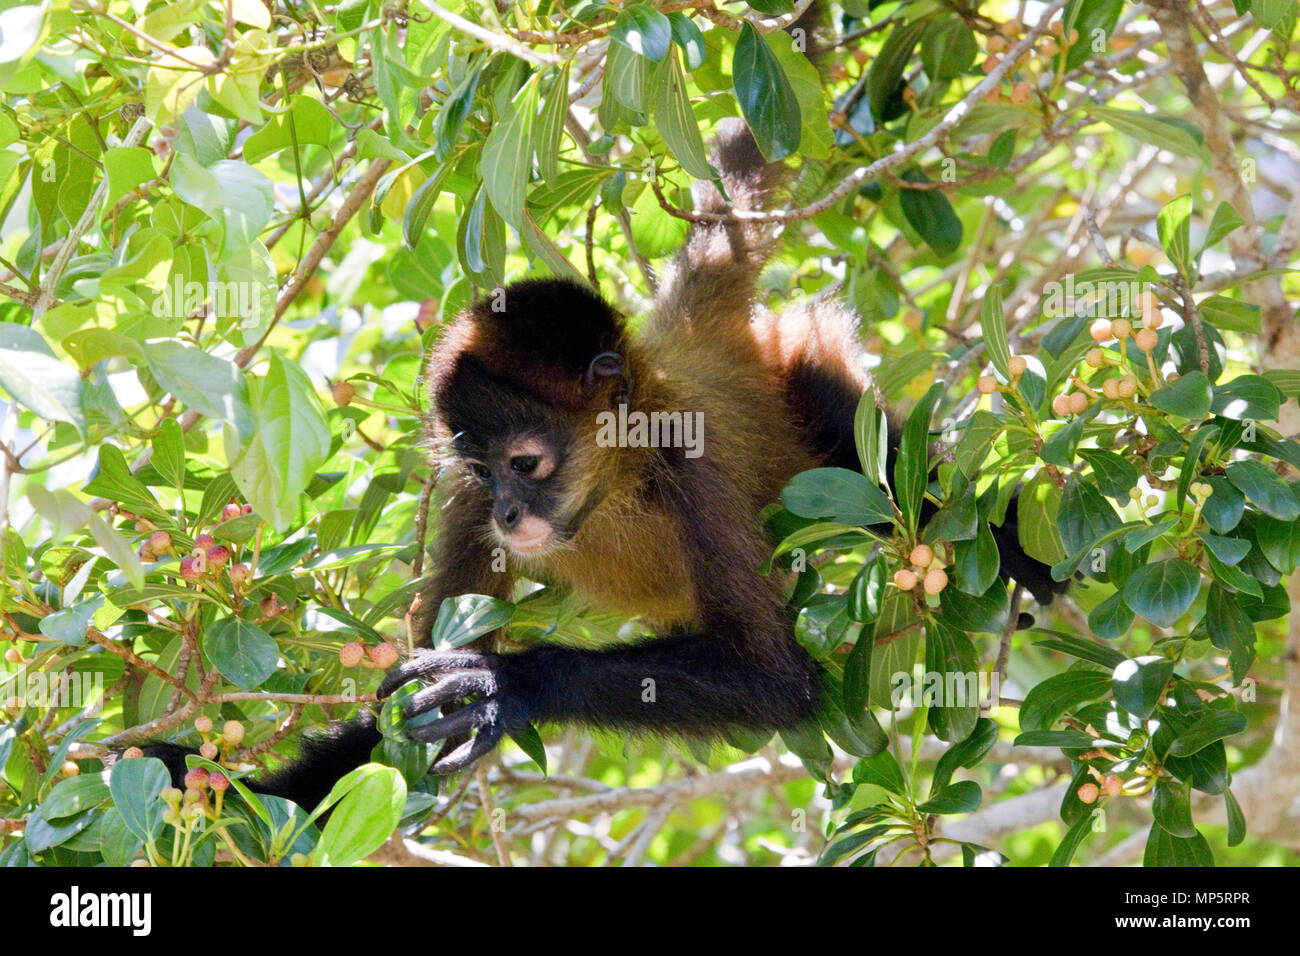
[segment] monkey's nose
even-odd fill
[[[513,505],[504,512],[502,518],[506,531],[512,531],[518,524],[522,515],[521,507]]]

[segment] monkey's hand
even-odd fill
[[[529,719],[524,701],[508,687],[500,655],[458,650],[444,651],[421,649],[413,658],[389,671],[377,692],[380,699],[386,698],[401,686],[413,680],[427,680],[432,682],[413,694],[402,710],[406,736],[413,740],[429,743],[447,741],[458,745],[432,765],[431,773],[448,774],[460,771],[492,750],[506,732],[521,729]],[[438,715],[450,707],[457,708],[445,716]]]

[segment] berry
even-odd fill
[[[1042,54],[1047,57],[1054,57],[1058,55],[1060,49],[1056,39],[1049,37],[1044,37],[1039,44],[1039,49]]]
[[[141,561],[146,563],[155,561],[157,556],[146,541],[138,550],[137,554]]]
[[[148,547],[156,554],[170,553],[172,549],[172,540],[170,535],[165,531],[159,530],[153,532],[148,539]]]
[[[1086,804],[1091,804],[1097,801],[1100,794],[1100,790],[1096,784],[1090,782],[1082,785],[1078,788],[1077,795],[1080,801]]]
[[[1017,19],[1013,19],[1006,21],[999,25],[998,30],[1004,37],[1011,38],[1018,36],[1023,32],[1024,28],[1023,24]]]
[[[185,774],[184,781],[187,791],[192,791],[201,793],[201,791],[207,788],[210,776],[208,771],[202,768],[195,768],[190,770]],[[188,792],[186,795],[187,800],[191,799]]]
[[[983,375],[978,378],[977,388],[980,393],[986,395],[990,394],[997,390],[998,384],[996,379],[990,375]]]
[[[1149,352],[1156,347],[1158,340],[1158,335],[1152,328],[1144,328],[1136,334],[1135,341],[1138,348],[1142,351]]]
[[[173,807],[178,807],[182,801],[183,795],[182,791],[176,787],[168,786],[161,791],[160,795],[164,802]]]
[[[240,505],[236,502],[232,501],[223,507],[221,514],[221,521],[227,521],[239,516],[243,513]]]
[[[948,585],[948,577],[945,571],[939,568],[932,568],[927,573],[925,577],[923,586],[926,593],[930,595],[937,595]]]
[[[1119,398],[1118,384],[1118,380],[1112,378],[1104,381],[1102,390],[1104,396],[1108,399],[1115,400]]]
[[[309,865],[309,859],[305,854],[298,852],[291,855],[290,860],[291,866],[296,867],[305,867]]]
[[[205,798],[203,793],[199,790],[188,786],[183,795],[183,803],[186,805],[202,802]]]
[[[438,316],[439,305],[436,299],[426,299],[421,302],[414,322],[421,333],[435,326]]]
[[[1069,411],[1074,414],[1081,414],[1086,411],[1090,403],[1090,399],[1086,392],[1076,392],[1068,395],[1069,405]]]
[[[1132,323],[1126,319],[1117,319],[1111,322],[1111,331],[1114,336],[1121,340],[1128,338],[1133,332]]]
[[[122,755],[122,759],[128,759],[139,758],[144,756],[143,750],[135,745],[125,750]]]
[[[207,561],[210,567],[214,569],[222,568],[230,558],[230,552],[228,548],[222,545],[215,545],[207,550],[206,555]]]
[[[922,544],[918,544],[910,553],[909,558],[910,562],[915,566],[919,568],[928,568],[934,559],[934,554],[932,549],[928,545]]]
[[[347,382],[338,382],[331,386],[331,393],[332,399],[337,406],[342,407],[349,405],[352,401],[356,394],[356,390],[354,386]]]
[[[397,648],[389,642],[383,642],[369,649],[369,658],[375,666],[385,670],[397,663],[398,655]]]
[[[1092,368],[1099,369],[1105,366],[1105,356],[1103,350],[1099,348],[1093,348],[1088,351],[1086,355],[1085,362]]]
[[[253,513],[253,507],[249,504],[244,504],[241,509],[241,513],[245,515]]]
[[[910,591],[915,588],[918,580],[916,573],[908,569],[901,569],[894,574],[893,579],[896,586],[905,591]]]
[[[1053,397],[1051,405],[1053,413],[1058,416],[1066,416],[1069,412],[1069,400],[1071,396],[1064,394],[1059,394]]]
[[[194,543],[196,549],[205,551],[217,544],[216,540],[211,534],[203,533],[196,536]]]
[[[923,322],[923,317],[919,310],[910,307],[903,315],[902,319],[903,325],[911,331],[916,332],[922,328]]]
[[[205,812],[205,807],[203,803],[199,802],[195,802],[183,808],[181,815],[191,821],[196,821],[202,818]]]
[[[73,777],[79,775],[79,766],[73,761],[69,760],[64,762],[62,768],[62,774],[66,777]]]
[[[1032,97],[1032,85],[1027,81],[1020,81],[1015,84],[1010,95],[1011,102],[1016,105],[1025,105],[1029,103]]]
[[[991,73],[1001,62],[1001,56],[991,55],[982,62],[981,67],[983,71],[987,74]]]
[[[206,759],[216,761],[218,754],[218,748],[213,742],[205,742],[200,746],[199,751],[200,755]]]
[[[1123,781],[1118,775],[1112,774],[1105,777],[1102,784],[1102,787],[1107,796],[1114,797],[1118,796],[1122,793],[1123,787]]]
[[[226,743],[232,746],[236,746],[241,743],[245,735],[245,728],[241,722],[233,720],[229,720],[223,725],[222,732],[222,737]]]
[[[361,644],[356,642],[351,642],[342,646],[339,650],[339,658],[342,666],[350,668],[357,666],[365,655],[365,651]]]
[[[251,581],[251,568],[246,564],[241,562],[231,565],[229,569],[230,578],[233,586],[241,590],[247,587]]]
[[[272,594],[261,601],[260,608],[262,615],[267,618],[276,616],[283,612],[286,608],[279,600],[277,595]]]
[[[19,651],[15,648],[10,648],[5,651],[4,657],[6,661],[11,664],[21,664],[25,663],[24,659]]]
[[[200,715],[194,722],[195,729],[202,734],[206,734],[212,731],[213,725],[212,718]]]
[[[1089,331],[1091,337],[1096,341],[1100,343],[1108,340],[1112,337],[1112,325],[1110,321],[1103,319],[1097,319],[1091,325]]]
[[[1122,398],[1129,398],[1136,394],[1138,383],[1136,376],[1129,374],[1120,379],[1117,385],[1118,395]]]
[[[180,575],[184,580],[191,581],[195,581],[201,578],[202,574],[197,561],[193,556],[186,556],[181,559],[180,568]]]
[[[998,34],[995,34],[987,38],[986,46],[989,53],[993,54],[1002,53],[1010,48],[1010,43],[1006,38]]]
[[[1021,356],[1012,356],[1008,361],[1007,365],[1009,374],[1014,377],[1018,377],[1026,372],[1027,366],[1027,361]]]
[[[213,772],[210,776],[209,784],[212,790],[216,793],[222,793],[229,789],[231,783],[224,773],[218,772]]]

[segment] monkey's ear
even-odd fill
[[[595,356],[588,365],[584,380],[587,388],[600,387],[608,380],[615,380],[611,398],[615,405],[628,404],[631,387],[631,377],[622,355],[613,351],[605,351]]]

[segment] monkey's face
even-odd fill
[[[470,474],[488,490],[492,497],[491,529],[499,540],[517,554],[534,557],[542,555],[567,538],[576,530],[565,506],[564,443],[544,434],[516,434],[492,441],[476,448],[465,442],[457,442],[457,449]]]

